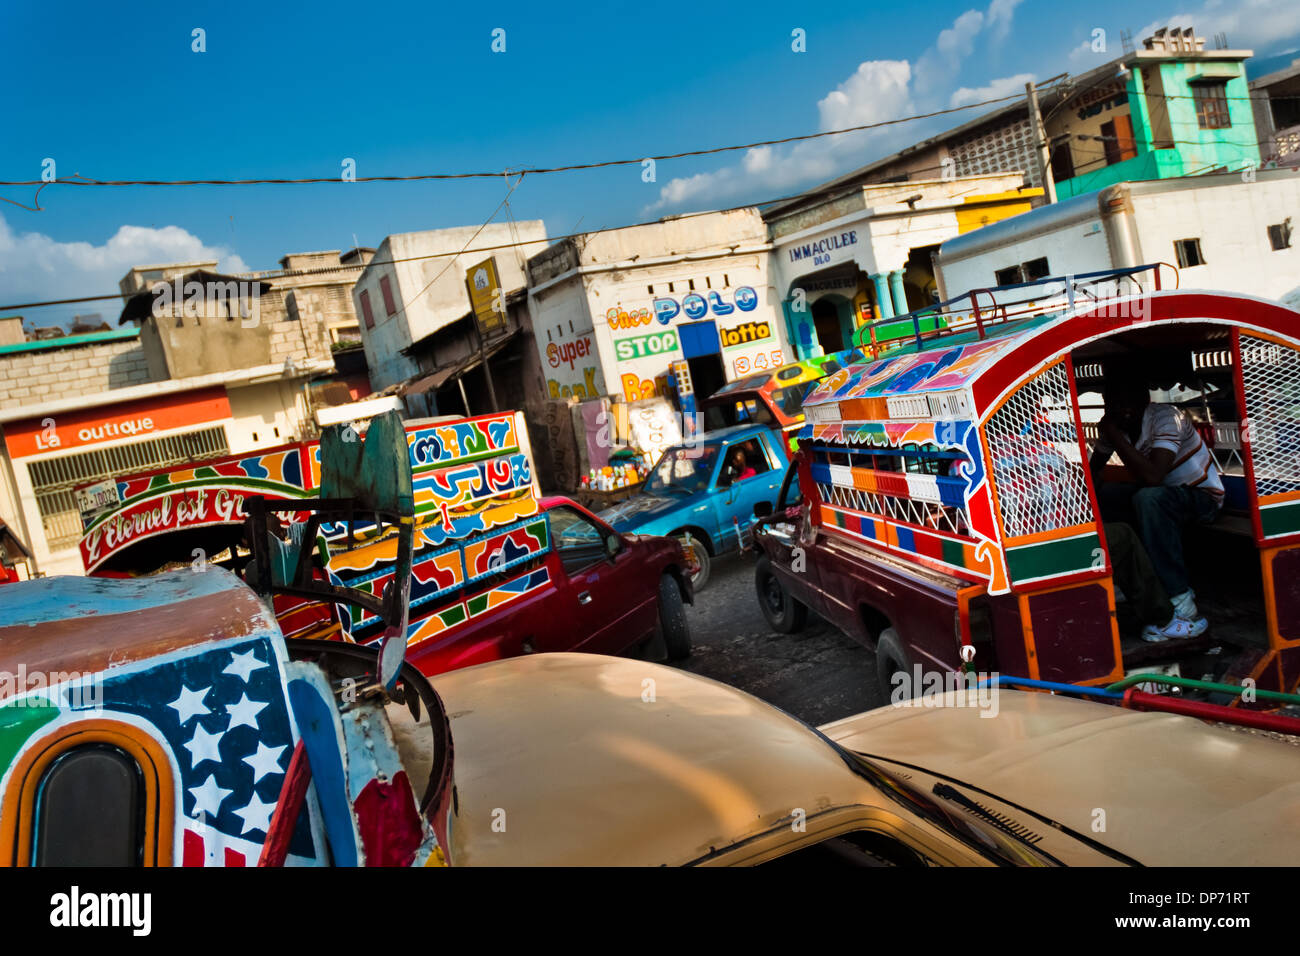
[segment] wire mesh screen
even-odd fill
[[[1070,399],[1067,374],[1063,363],[1057,363],[1018,388],[984,426],[992,461],[992,470],[1006,536],[1017,537],[1070,527],[1094,521],[1082,463]]]
[[[1243,333],[1240,337],[1240,349],[1249,441],[1254,470],[1256,495],[1260,497],[1297,490],[1300,486],[1300,353],[1293,348]]]

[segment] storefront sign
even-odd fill
[[[624,361],[676,352],[679,344],[676,331],[668,330],[643,336],[622,338],[615,341],[615,352],[619,361]]]
[[[752,287],[744,286],[736,288],[733,297],[733,302],[729,302],[717,291],[710,291],[707,298],[697,293],[691,293],[682,298],[680,304],[674,297],[660,297],[653,300],[654,316],[660,324],[667,324],[680,313],[693,321],[704,319],[711,311],[714,316],[730,316],[737,308],[742,312],[752,312],[758,305],[758,295]]]
[[[816,241],[793,247],[789,250],[790,262],[798,262],[809,259],[813,259],[813,265],[822,265],[831,261],[833,252],[858,244],[856,229],[835,234]]]
[[[64,451],[83,447],[136,439],[164,431],[230,419],[231,411],[224,388],[218,387],[177,394],[161,399],[151,399],[96,408],[55,413],[47,416],[15,422],[4,427],[6,442],[12,459],[55,451]]]
[[[488,335],[505,326],[506,319],[504,297],[494,257],[490,258],[466,270],[466,284],[472,307],[482,334]]]
[[[770,339],[772,335],[771,325],[767,322],[747,322],[732,328],[719,328],[719,334],[722,346],[726,349]]]
[[[584,336],[576,341],[548,344],[546,351],[548,363],[552,368],[559,368],[562,363],[571,370],[575,368],[576,360],[587,356],[591,350],[591,341],[590,336]]]

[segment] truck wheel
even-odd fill
[[[677,536],[683,547],[689,547],[693,549],[699,569],[691,578],[693,589],[697,592],[703,588],[709,579],[711,566],[711,557],[707,547],[704,543],[689,532],[683,532]]]
[[[665,574],[661,576],[659,587],[659,627],[662,634],[668,660],[678,660],[688,657],[691,651],[691,641],[689,627],[679,586],[671,574]]]
[[[876,663],[878,684],[886,702],[914,698],[920,689],[912,687],[913,675],[911,661],[896,631],[891,627],[882,631],[878,639],[876,649]],[[903,675],[896,682],[894,674]]]
[[[772,629],[780,633],[790,634],[802,630],[806,623],[807,607],[792,596],[772,570],[769,559],[765,555],[760,557],[756,565],[755,578],[756,590],[761,611]]]

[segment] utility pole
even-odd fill
[[[1036,86],[1032,81],[1025,84],[1028,103],[1029,119],[1037,147],[1037,154],[1040,176],[1044,187],[1046,200],[1050,204],[1055,204],[1057,200],[1055,185],[1050,166],[1049,146],[1039,106]]]

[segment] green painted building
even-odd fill
[[[1245,66],[1251,50],[1204,49],[1204,41],[1189,30],[1161,30],[1144,41],[1144,49],[1136,50],[1075,79],[1043,111],[1058,201],[1126,181],[1164,179],[1217,171],[1259,168],[1261,159]]]

